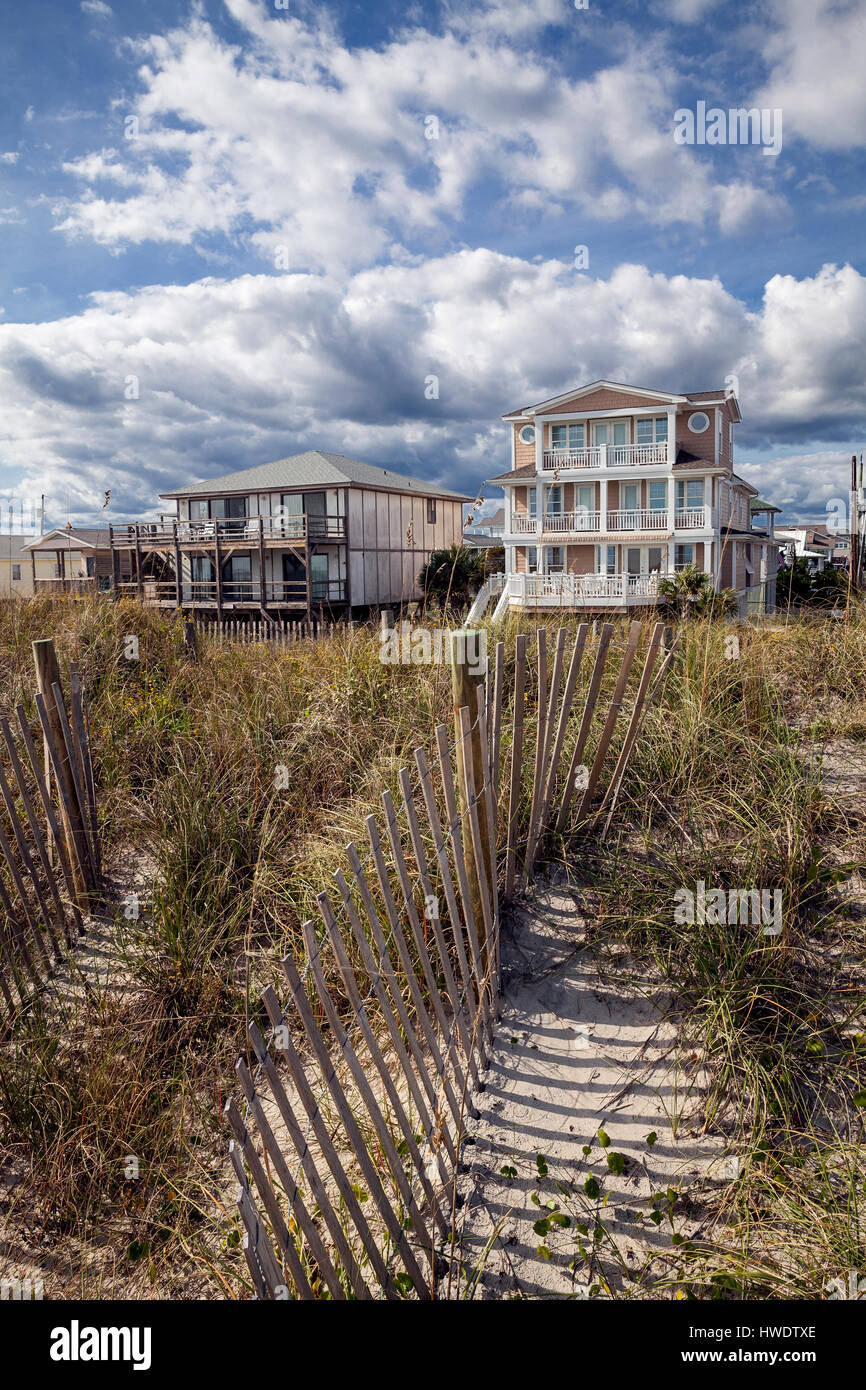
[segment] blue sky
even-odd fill
[[[705,0],[628,0],[579,8],[568,0],[435,5],[289,3],[146,0],[49,1],[0,18],[0,402],[0,498],[45,496],[52,520],[92,520],[108,488],[115,517],[152,513],[160,489],[318,446],[474,490],[509,463],[503,411],[602,376],[673,391],[714,388],[735,374],[744,417],[737,439],[737,467],[793,516],[817,518],[846,490],[847,462],[866,434],[863,150],[866,101],[857,59],[866,49],[866,5],[826,0],[718,4]],[[781,151],[770,156],[758,145],[681,146],[673,138],[676,110],[698,104],[781,111]],[[588,267],[575,266],[575,246],[588,247]]]

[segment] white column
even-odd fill
[[[710,577],[713,581],[714,588],[717,588],[713,566],[713,541],[704,541],[704,570]]]
[[[675,515],[676,481],[672,474],[666,479],[667,487],[667,527],[668,531],[673,533],[675,530]]]
[[[676,459],[676,409],[667,411],[668,432],[667,451],[667,459],[669,466],[673,466]]]
[[[542,535],[547,502],[547,486],[538,479],[537,487],[537,528],[536,541],[538,549],[537,558],[537,570],[539,574],[546,573],[544,550],[542,543]]]
[[[540,421],[535,421],[535,443],[536,465],[536,471],[539,477],[542,475],[543,467],[544,435],[544,423]]]
[[[599,527],[602,533],[607,532],[607,506],[608,482],[606,478],[601,478],[600,483],[599,509],[600,515]]]
[[[669,574],[674,574],[675,558],[675,540],[668,541],[667,552],[668,552],[667,561],[667,570]]]

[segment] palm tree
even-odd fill
[[[448,548],[432,552],[427,562],[418,575],[417,581],[424,593],[425,601],[436,600],[442,609],[463,607],[471,601],[485,577],[484,553],[474,548],[455,544]]]
[[[670,616],[686,619],[690,614],[723,617],[735,615],[739,610],[739,603],[735,591],[728,589],[715,591],[709,576],[693,563],[685,566],[672,577],[659,580],[657,590],[664,611]]]

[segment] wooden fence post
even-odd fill
[[[457,770],[462,807],[463,841],[473,916],[480,932],[488,916],[484,899],[485,884],[495,896],[497,879],[496,864],[491,862],[490,849],[492,827],[489,823],[488,802],[485,793],[485,762],[478,708],[478,689],[485,686],[486,673],[473,668],[469,660],[470,642],[478,647],[478,629],[457,629],[450,633],[450,651]],[[482,862],[477,864],[471,829],[472,799],[476,799]],[[464,737],[468,737],[467,759],[471,767],[472,790],[468,787],[461,747]],[[468,711],[469,733],[465,736],[459,711],[465,707]]]
[[[88,907],[88,889],[92,886],[86,857],[80,859],[80,846],[87,843],[85,816],[85,808],[80,805],[76,789],[76,783],[65,739],[63,723],[54,692],[55,685],[62,694],[61,675],[53,640],[43,638],[32,643],[38,690],[44,701],[47,722],[57,756],[56,772],[60,785],[60,807],[68,856],[72,869],[79,906],[86,911]],[[46,750],[46,776],[52,767]]]

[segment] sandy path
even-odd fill
[[[475,1298],[586,1296],[587,1289],[602,1279],[614,1290],[626,1291],[635,1281],[677,1266],[671,1231],[693,1236],[700,1225],[699,1210],[680,1200],[674,1208],[674,1227],[667,1218],[667,1199],[662,1194],[660,1225],[650,1218],[653,1196],[673,1188],[680,1194],[699,1175],[724,1183],[733,1178],[736,1160],[726,1156],[720,1137],[701,1137],[688,1119],[703,1080],[694,1058],[679,1056],[676,1025],[667,1015],[670,1002],[656,981],[638,977],[630,988],[622,983],[628,960],[617,962],[617,984],[600,978],[597,959],[583,946],[584,920],[571,892],[548,884],[530,906],[517,909],[503,929],[503,1004],[474,1143],[466,1149],[471,1165],[462,1212],[464,1285],[478,1274]],[[624,1156],[625,1172],[614,1174],[605,1159],[613,1153]],[[598,1198],[584,1189],[590,1175],[600,1184]],[[551,1218],[549,1229],[538,1234],[533,1223]],[[605,1150],[596,1135],[601,1127],[611,1141]]]

